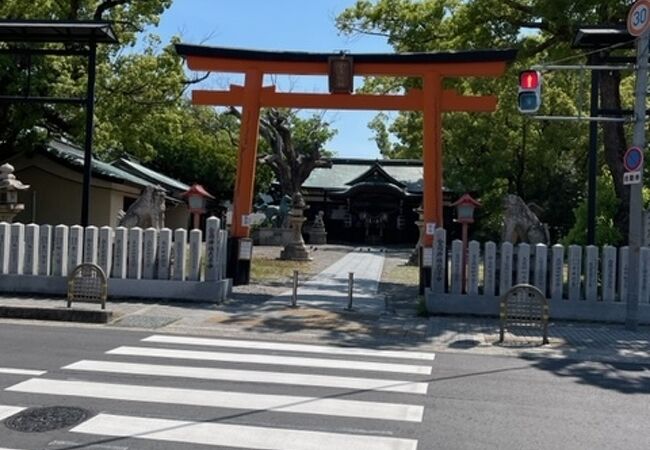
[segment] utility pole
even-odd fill
[[[638,169],[641,177],[638,183],[630,184],[629,231],[629,267],[630,273],[628,295],[626,310],[626,328],[630,330],[636,330],[638,323],[639,286],[639,252],[642,236],[642,207],[643,165]],[[645,126],[648,61],[648,54],[649,34],[646,30],[637,40],[637,50],[634,118],[633,145],[645,152]]]
[[[626,177],[634,176],[634,182],[630,183],[629,228],[629,277],[628,296],[626,304],[626,329],[631,330],[636,330],[638,322],[639,286],[639,258],[642,233],[642,202],[643,172],[643,156],[645,152],[645,127],[648,60],[648,49],[650,30],[650,0],[637,0],[630,9],[627,19],[627,29],[630,34],[637,37],[636,46],[637,51],[633,143],[634,148],[627,151],[624,163],[628,171],[632,169],[638,173],[625,173]],[[640,155],[636,158],[638,163],[630,167],[627,155],[634,151]]]

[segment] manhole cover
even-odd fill
[[[4,424],[10,429],[22,432],[44,432],[64,428],[78,424],[89,417],[90,413],[82,408],[58,406],[48,407],[30,408],[6,419]]]

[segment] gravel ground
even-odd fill
[[[418,293],[418,267],[406,265],[412,250],[411,248],[393,248],[386,251],[382,275],[382,279],[379,286],[379,292],[387,296],[388,300],[396,312],[406,315],[413,315],[417,313]]]
[[[301,278],[310,278],[321,272],[351,251],[354,247],[338,245],[322,245],[318,246],[308,246],[311,250],[312,260],[308,263],[297,263],[297,268],[299,268]],[[274,296],[279,295],[291,287],[291,279],[289,278],[272,280],[268,279],[261,280],[252,278],[249,285],[237,286],[233,288],[233,299],[241,299],[243,295],[249,297],[253,294],[257,300],[264,301]],[[255,246],[253,252],[253,259],[258,260],[273,261],[278,259],[283,248],[280,246]]]

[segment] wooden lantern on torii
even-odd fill
[[[176,51],[186,59],[189,69],[198,71],[239,73],[244,75],[244,85],[231,85],[228,90],[192,90],[192,102],[199,105],[242,106],[237,172],[234,193],[231,241],[246,238],[249,234],[247,216],[251,214],[258,139],[260,109],[266,107],[301,108],[306,109],[423,111],[423,205],[425,222],[442,226],[443,214],[442,145],[442,112],[494,112],[497,104],[497,96],[464,96],[452,89],[443,88],[444,78],[475,77],[497,77],[504,73],[507,63],[515,58],[516,50],[485,50],[433,53],[386,54],[341,54],[263,51],[178,44]],[[409,90],[404,94],[352,94],[350,85],[341,82],[354,76],[378,76],[415,77],[421,80],[422,88]],[[267,75],[316,75],[329,76],[334,88],[328,93],[277,92],[274,86],[263,86],[263,78]],[[249,263],[232,260],[229,264],[229,273],[235,284],[248,283]],[[423,245],[431,246],[433,236],[425,235]],[[236,242],[231,243],[231,248],[236,248]]]

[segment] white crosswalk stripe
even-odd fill
[[[106,353],[116,355],[169,358],[211,361],[236,362],[251,364],[261,364],[287,366],[299,366],[321,368],[373,371],[431,375],[431,366],[386,363],[351,360],[294,357],[278,355],[250,354],[246,353],[239,354],[235,353],[198,351],[143,347],[121,346]]]
[[[376,419],[411,421],[421,422],[424,409],[420,406],[374,402],[279,395],[257,394],[227,391],[216,391],[121,384],[34,378],[7,388],[8,391],[107,399],[185,405],[242,409],[266,410],[282,412]]]
[[[185,421],[155,419],[105,414],[101,414],[72,429],[72,432],[124,437],[128,436],[144,439],[246,448],[276,450],[312,450],[321,449],[354,450],[370,449],[375,450],[416,450],[417,440],[395,438],[283,429],[222,424],[189,422]]]
[[[33,376],[38,376],[42,375],[46,373],[46,371],[36,370],[32,370],[13,368],[0,368],[0,374],[26,375]]]
[[[339,355],[382,357],[402,359],[434,360],[435,353],[394,350],[386,350],[370,349],[354,347],[341,347],[303,344],[294,344],[274,342],[239,340],[232,340],[208,338],[203,338],[166,335],[154,335],[141,340],[144,342],[150,342],[170,344],[179,344],[253,349],[256,350],[272,350]]]
[[[428,383],[385,379],[349,377],[319,375],[279,372],[239,370],[202,367],[150,364],[129,363],[105,361],[83,360],[64,367],[63,369],[93,372],[105,372],[149,376],[153,373],[157,376],[245,382],[327,387],[363,390],[370,390],[419,394],[427,394]]]
[[[5,405],[0,405],[0,420],[3,420],[20,412],[27,408],[24,407],[13,406]]]
[[[81,360],[62,367],[63,372],[52,372],[46,377],[36,375],[6,388],[12,395],[28,394],[33,404],[35,395],[49,397],[40,404],[51,404],[58,397],[85,399],[99,405],[101,413],[68,430],[77,436],[86,435],[157,441],[156,448],[174,449],[174,443],[221,446],[237,448],[313,450],[327,448],[358,450],[417,450],[417,439],[399,433],[409,423],[422,423],[425,411],[419,400],[427,393],[428,383],[420,378],[432,372],[433,353],[269,342],[153,335],[141,340],[143,346],[122,346],[106,351],[107,360],[91,359]],[[201,422],[201,414],[185,420],[174,406],[245,411],[248,419],[233,419],[239,423],[220,423],[211,414],[209,421]],[[23,406],[0,406],[0,420],[21,411]],[[359,428],[340,427],[343,420],[361,420]],[[116,402],[125,402],[128,413],[112,410]],[[300,386],[304,395],[285,395],[293,386]],[[272,421],[255,419],[258,412],[274,415]],[[182,387],[166,386],[174,380],[187,380]],[[149,405],[160,405],[160,414],[152,415]],[[265,365],[283,367],[277,371],[268,370]],[[166,348],[169,346],[192,346],[192,349]],[[155,385],[147,384],[149,377],[155,379]],[[312,389],[318,389],[317,395],[309,395]],[[321,417],[317,423],[308,417]],[[305,417],[295,422],[290,417]],[[378,372],[394,374],[380,376]]]

